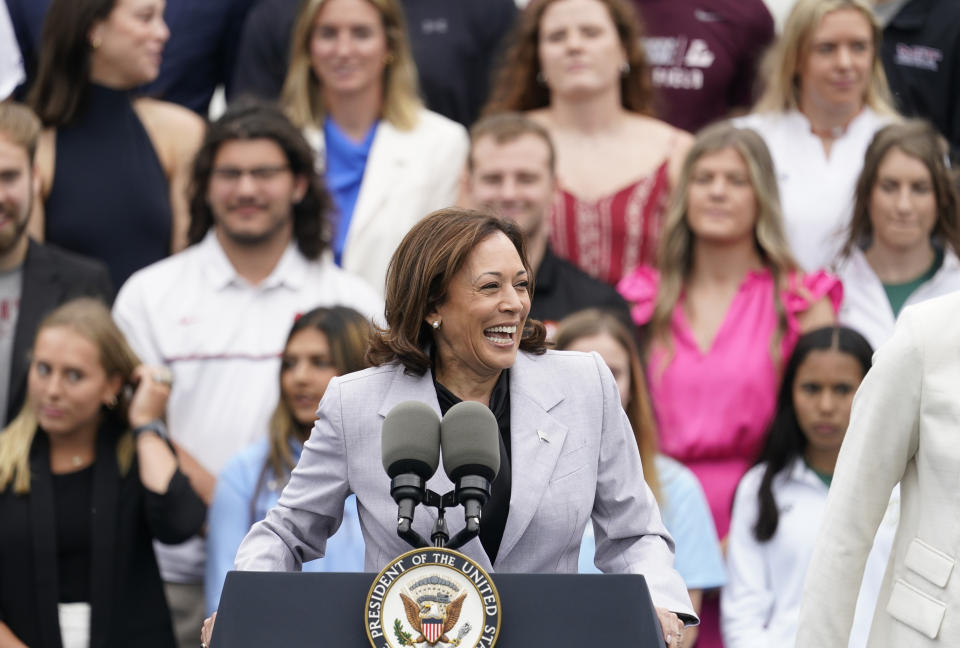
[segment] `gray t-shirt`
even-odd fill
[[[19,312],[22,287],[22,266],[13,270],[7,271],[0,271],[0,367],[4,368],[0,372],[0,422],[6,420],[11,376],[12,357],[17,320]]]

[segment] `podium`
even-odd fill
[[[499,648],[529,648],[536,645],[557,648],[593,646],[629,646],[633,648],[662,648],[664,644],[660,628],[644,577],[638,575],[576,574],[521,574],[491,573],[491,577],[499,593],[502,609],[501,631],[495,645]],[[370,645],[365,632],[364,601],[376,575],[371,573],[316,573],[233,572],[227,575],[210,648],[261,648],[265,646],[327,648],[364,648]]]

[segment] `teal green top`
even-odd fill
[[[882,283],[895,317],[897,317],[910,295],[923,284],[933,278],[942,265],[944,260],[944,253],[942,249],[935,248],[935,256],[933,262],[928,270],[920,276],[908,282],[894,284]]]
[[[828,473],[822,472],[811,466],[811,464],[804,458],[804,463],[811,471],[815,473],[820,480],[829,488],[831,484],[833,475],[832,473]]]

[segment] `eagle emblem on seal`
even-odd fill
[[[446,633],[450,632],[456,625],[461,613],[461,609],[466,598],[466,592],[444,606],[432,601],[425,601],[420,605],[406,594],[400,593],[408,622],[419,635],[407,644],[414,645],[425,642],[430,646],[434,646],[441,641],[446,644],[459,645],[459,638],[452,640],[448,638]]]

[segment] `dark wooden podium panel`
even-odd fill
[[[664,643],[644,578],[636,575],[495,574],[491,576],[500,594],[502,614],[501,632],[496,644],[499,648],[570,648],[627,646],[642,648],[661,648]],[[364,602],[376,574],[240,572],[230,572],[225,582],[211,648],[327,648],[362,648],[370,645],[364,630]]]

